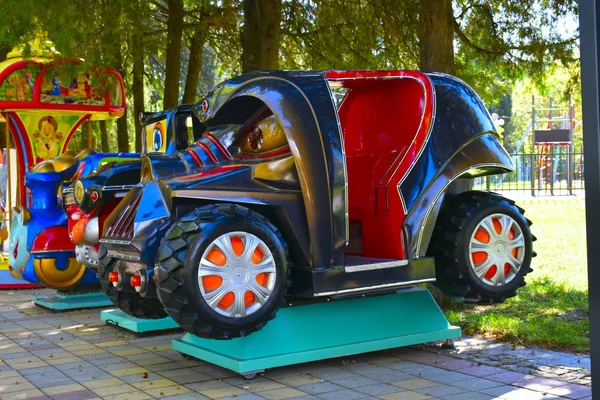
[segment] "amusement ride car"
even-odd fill
[[[146,154],[142,159],[140,183],[131,188],[103,223],[98,271],[105,291],[133,315],[154,315],[161,306],[183,329],[200,337],[226,339],[249,335],[274,318],[280,307],[294,299],[331,299],[384,294],[425,282],[434,282],[443,292],[475,304],[495,304],[515,295],[530,270],[533,237],[522,209],[500,195],[472,190],[473,178],[513,171],[512,160],[501,144],[490,115],[476,93],[462,81],[449,75],[411,71],[275,71],[244,74],[219,84],[193,111],[203,135],[191,146],[171,154]],[[92,196],[93,186],[75,182],[86,192],[74,200],[80,208]]]
[[[68,228],[71,241],[76,244],[75,252],[78,262],[97,272],[99,259],[98,255],[100,234],[104,229],[106,220],[129,190],[140,182],[141,160],[119,163],[102,169],[69,183],[63,190],[63,206],[68,217]],[[182,105],[168,111],[153,113],[142,113],[140,119],[144,131],[141,154],[174,154],[178,151],[184,150],[202,134],[201,124],[192,113],[192,105]],[[162,306],[156,307],[132,307],[127,294],[121,294],[129,288],[132,296],[139,297],[133,287],[126,287],[120,291],[106,280],[105,291],[113,303],[130,315],[143,318],[161,318],[167,315]]]

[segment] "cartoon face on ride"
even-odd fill
[[[165,133],[164,129],[160,121],[152,126],[145,128],[149,131],[151,131],[150,140],[148,140],[148,143],[151,143],[151,151],[156,152],[164,152],[164,143],[166,142]]]
[[[148,153],[142,160],[140,184],[133,186],[105,220],[101,233],[98,270],[105,293],[126,312],[137,317],[158,318],[168,313],[187,331],[208,338],[229,339],[250,334],[264,326],[287,299],[339,296],[359,296],[398,290],[418,283],[433,282],[447,294],[475,304],[491,304],[515,295],[530,270],[533,238],[522,209],[499,195],[471,190],[475,177],[510,172],[514,165],[499,140],[489,114],[472,88],[452,76],[411,71],[353,71],[301,72],[286,71],[249,73],[219,84],[192,112],[202,125],[201,136],[190,146],[170,155]]]
[[[162,148],[163,140],[163,136],[164,134],[159,124],[158,126],[154,128],[153,143],[153,149],[154,151],[158,151]]]

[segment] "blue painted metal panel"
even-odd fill
[[[175,329],[179,328],[179,326],[171,317],[167,317],[159,319],[143,319],[134,317],[125,313],[119,309],[113,309],[109,310],[105,310],[101,312],[101,319],[105,322],[138,333]]]
[[[73,294],[67,294],[58,292],[52,296],[42,296],[36,297],[32,300],[36,305],[58,311],[77,309],[105,307],[113,305],[109,298],[102,292],[83,293]]]

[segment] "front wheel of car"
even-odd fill
[[[535,239],[530,232],[531,222],[524,217],[524,211],[512,201],[494,193],[472,191],[463,193],[448,200],[438,219],[430,246],[430,254],[435,257],[436,267],[436,286],[448,295],[461,298],[466,302],[481,304],[502,303],[507,298],[515,296],[518,288],[525,285],[525,277],[531,270],[530,266],[533,254],[532,244]]]
[[[278,229],[263,216],[243,206],[228,204],[202,206],[184,217],[171,227],[162,243],[157,260],[158,296],[168,313],[186,331],[201,337],[220,339],[229,339],[247,335],[260,329],[273,318],[284,301],[288,284],[288,265],[287,246]]]

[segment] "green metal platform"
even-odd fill
[[[113,309],[109,310],[105,310],[101,312],[101,319],[105,322],[138,333],[142,333],[165,330],[176,329],[180,327],[171,317],[167,317],[159,319],[142,319],[134,317],[125,313],[119,309]]]
[[[181,338],[172,342],[173,349],[183,353],[245,375],[271,368],[392,348],[461,337],[460,328],[450,325],[430,293],[422,289],[410,289],[395,294],[335,301],[284,308],[261,330],[246,337],[229,340],[214,340],[200,338],[188,333]]]
[[[39,296],[33,298],[33,302],[37,305],[53,310],[60,311],[76,309],[91,308],[105,307],[113,305],[113,304],[104,292],[76,293],[70,293],[56,292],[56,294],[52,296]]]

